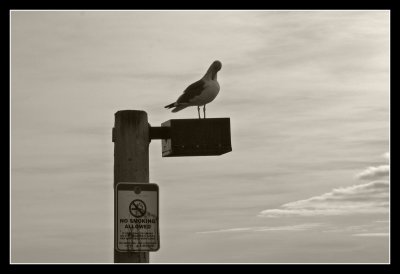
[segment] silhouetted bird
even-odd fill
[[[200,106],[204,106],[203,107],[204,118],[206,118],[206,105],[215,99],[219,92],[220,88],[219,84],[217,81],[217,73],[222,67],[222,63],[219,61],[214,61],[209,68],[204,76],[198,81],[197,81],[186,88],[181,96],[173,103],[164,107],[167,108],[174,108],[171,112],[176,112],[190,106],[197,106],[199,119],[200,119]]]

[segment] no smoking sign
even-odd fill
[[[131,215],[137,218],[144,216],[146,212],[146,207],[145,203],[142,200],[136,199],[132,201],[129,207],[129,212],[130,210]]]
[[[115,221],[115,244],[117,251],[124,252],[157,251],[159,248],[159,229],[158,206],[159,197],[158,192],[158,187],[156,184],[142,183],[117,183],[115,190],[115,200],[116,204]]]

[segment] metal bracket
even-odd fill
[[[149,137],[150,141],[154,139],[170,139],[170,127],[151,127],[150,123],[149,125]]]

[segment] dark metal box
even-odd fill
[[[205,156],[220,155],[232,151],[231,143],[230,122],[230,118],[208,118],[206,119],[172,119],[162,123],[162,127],[169,127],[170,137],[169,139],[162,139],[162,156],[165,157],[192,156]]]

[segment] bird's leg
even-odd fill
[[[204,105],[203,108],[204,120],[206,117],[206,105]]]
[[[200,113],[200,106],[198,106],[198,112],[199,120],[201,118]]]

